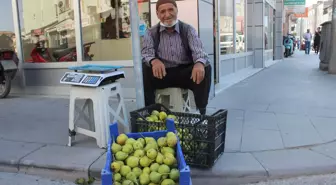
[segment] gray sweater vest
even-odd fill
[[[192,62],[193,61],[192,57],[192,53],[189,46],[188,38],[188,34],[190,26],[190,25],[183,22],[179,20],[178,25],[179,25],[180,35],[182,42],[184,48],[187,54],[188,58],[188,60]],[[153,39],[154,43],[155,54],[156,58],[160,58],[159,57],[157,53],[160,42],[160,23],[149,29],[149,30]]]

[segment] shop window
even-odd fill
[[[132,49],[131,26],[130,9],[128,0],[81,0],[82,29],[84,49],[84,61],[101,61],[124,60],[132,60]],[[139,0],[139,16],[141,20],[148,24],[149,22],[149,0]]]
[[[11,49],[16,51],[16,43],[14,29],[12,14],[12,4],[11,0],[1,0],[0,13],[1,20],[0,29],[0,48],[4,48]]]
[[[76,53],[76,47],[75,30],[72,3],[68,0],[57,0],[53,1],[47,0],[39,0],[32,3],[31,0],[19,0],[20,17],[23,52],[25,62],[43,63],[54,62],[73,62],[77,60]]]
[[[233,1],[231,0],[220,0],[220,15],[219,22],[220,20],[219,26],[220,40],[219,38],[220,45],[220,49],[221,55],[230,54],[235,53],[234,48],[234,40],[233,33],[234,35],[233,24],[233,14],[234,16],[233,7]]]
[[[245,9],[246,5],[245,0],[235,0],[236,10],[236,53],[246,52],[245,45]]]

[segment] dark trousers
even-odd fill
[[[319,52],[320,47],[320,43],[314,43],[314,49],[316,54],[320,53]]]
[[[191,77],[193,66],[193,64],[187,65],[182,65],[177,67],[171,68],[166,68],[166,76],[162,79],[155,78],[153,75],[152,68],[147,65],[143,63],[143,77],[144,87],[145,105],[147,106],[155,104],[155,89],[162,89],[174,87],[177,88],[190,89],[193,93],[195,98],[195,102],[197,107],[201,113],[204,113],[207,106],[211,83],[211,67],[209,64],[205,69],[205,76],[203,81],[199,84],[194,83]]]

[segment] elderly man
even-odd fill
[[[197,34],[195,29],[190,25],[183,22],[177,19],[178,9],[175,0],[158,0],[156,6],[156,12],[160,22],[147,31],[144,37],[143,42],[142,56],[143,58],[143,73],[145,102],[146,106],[150,105],[155,103],[155,89],[163,89],[171,87],[190,89],[194,94],[196,105],[202,115],[206,114],[206,107],[208,103],[209,94],[211,83],[211,67],[208,61],[208,56],[203,47],[202,43]]]

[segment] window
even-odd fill
[[[32,3],[31,0],[21,0],[19,3],[20,15],[21,21],[20,22],[21,26],[22,40],[24,59],[25,62],[43,63],[50,62],[72,62],[77,60],[76,53],[76,44],[73,12],[72,3],[66,0],[57,0],[53,1],[47,0],[37,0]]]
[[[84,49],[83,51],[84,55],[83,61],[100,61],[123,60],[132,60],[132,49],[131,26],[130,9],[128,0],[81,0],[82,29]],[[148,0],[139,0],[139,13],[140,21],[143,21],[147,25],[149,22],[149,4]]]
[[[81,0],[82,29],[84,61],[100,61],[123,60],[131,60],[132,56],[130,18],[129,6],[127,1],[115,0]]]
[[[236,6],[236,52],[238,53],[245,52],[245,14],[245,9],[246,3],[245,5],[245,0],[235,0]]]
[[[220,0],[220,16],[219,21],[220,21],[219,25],[220,41],[220,49],[221,55],[236,53],[234,52],[233,31],[234,33],[233,26],[233,1],[229,0]]]
[[[0,27],[0,48],[4,48],[16,50],[16,42],[15,38],[13,21],[12,14],[12,4],[11,0],[3,0],[1,1],[0,12],[0,17],[2,17]]]
[[[101,61],[124,60],[132,60],[132,49],[131,26],[130,9],[128,0],[81,0],[82,29],[84,61]],[[140,21],[144,22],[147,26],[149,22],[149,0],[139,0],[139,13]]]

